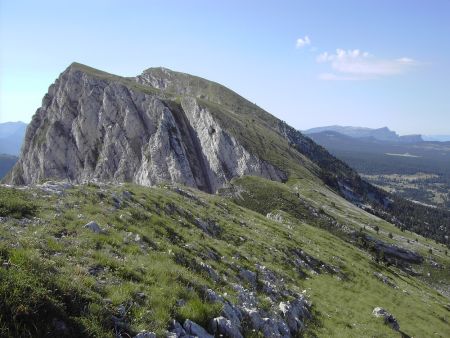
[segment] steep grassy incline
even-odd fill
[[[390,194],[361,179],[357,172],[346,164],[330,154],[327,150],[285,123],[231,90],[217,83],[191,75],[162,68],[150,68],[137,77],[138,83],[160,90],[168,98],[177,100],[184,96],[195,96],[200,106],[210,112],[223,128],[232,134],[248,151],[287,173],[290,180],[300,178],[310,180],[321,186],[323,182],[343,197],[355,204],[366,208],[376,215],[395,224],[400,228],[407,229],[446,244],[450,244],[450,212],[428,208]]]
[[[398,337],[398,334],[372,315],[373,307],[381,306],[395,315],[403,333],[415,337],[447,337],[449,332],[449,300],[430,287],[437,279],[449,290],[449,259],[443,246],[407,232],[401,232],[393,226],[356,208],[324,186],[320,187],[308,180],[292,181],[290,186],[253,177],[244,177],[233,182],[233,188],[223,192],[227,197],[205,194],[193,189],[171,185],[149,188],[132,185],[113,186],[92,184],[76,186],[49,183],[33,188],[19,190],[0,187],[0,258],[0,336],[67,336],[108,337],[133,335],[142,330],[151,331],[162,337],[172,328],[173,319],[182,324],[189,319],[201,325],[212,333],[211,321],[221,315],[230,317],[230,309],[241,311],[240,330],[245,337],[260,336],[269,328],[263,320],[257,330],[248,315],[256,313],[275,322],[284,320],[280,307],[281,303],[305,298],[313,304],[306,307],[300,332],[306,337]],[[352,240],[351,231],[362,227],[361,231],[388,242],[405,244],[425,256],[425,264],[413,267],[423,277],[414,277],[403,268],[372,258],[371,253]],[[389,283],[380,281],[375,272],[383,275]],[[85,227],[91,221],[100,227]],[[379,234],[372,229],[379,226]]]

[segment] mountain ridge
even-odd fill
[[[151,68],[134,78],[126,78],[104,72],[73,62],[49,89],[28,128],[24,146],[19,161],[3,182],[18,184],[38,183],[44,179],[63,179],[78,183],[94,180],[116,182],[132,182],[143,185],[152,185],[168,182],[179,183],[213,193],[228,185],[233,178],[251,175],[282,182],[305,178],[319,185],[325,183],[337,193],[360,206],[370,205],[372,212],[398,225],[432,236],[440,241],[448,241],[445,220],[448,215],[434,211],[439,222],[425,229],[421,225],[428,218],[423,210],[413,219],[402,212],[405,201],[398,199],[393,202],[392,196],[362,180],[355,171],[296,130],[226,87],[198,77],[161,68]]]
[[[386,141],[404,143],[419,143],[424,141],[422,135],[418,134],[403,135],[399,135],[394,131],[391,130],[387,127],[376,128],[358,127],[350,126],[330,125],[332,126],[317,127],[302,131],[307,135],[327,131],[331,131],[338,132],[344,135],[357,138],[373,138],[380,141]]]
[[[0,336],[135,337],[261,337],[334,336],[399,335],[425,336],[432,330],[444,338],[448,321],[449,270],[446,244],[450,215],[397,198],[365,182],[353,169],[294,128],[222,86],[200,78],[160,69],[150,70],[134,78],[124,78],[74,63],[51,85],[28,128],[20,160],[4,181],[15,185],[0,185],[0,260],[0,302]]]

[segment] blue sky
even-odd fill
[[[378,127],[387,126],[401,133],[450,134],[450,0],[304,1],[112,1],[12,1],[0,0],[0,122],[20,120],[29,122],[49,86],[71,62],[76,61],[119,75],[135,76],[148,67],[161,66],[201,76],[224,84],[299,129],[332,124]]]

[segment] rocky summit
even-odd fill
[[[0,337],[281,337],[449,337],[450,259],[448,255],[450,215],[446,212],[397,197],[364,181],[354,170],[300,132],[224,86],[202,78],[161,68],[151,68],[136,77],[119,77],[74,62],[52,84],[27,129],[19,160],[3,180],[0,190]]]
[[[14,169],[8,181],[15,184],[25,184],[36,183],[44,179],[66,179],[72,182],[83,182],[94,180],[120,182],[132,182],[142,185],[153,185],[163,182],[175,182],[198,188],[204,191],[213,192],[222,187],[234,176],[255,175],[279,181],[287,176],[284,172],[249,151],[228,131],[217,121],[208,105],[203,104],[201,89],[196,87],[185,86],[190,80],[195,82],[195,78],[160,68],[146,70],[143,74],[135,78],[122,78],[99,72],[78,64],[72,64],[49,89],[28,128],[20,160]],[[221,86],[205,82],[210,89],[219,91]],[[213,99],[211,103],[220,104],[220,100]]]

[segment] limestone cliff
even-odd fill
[[[185,90],[173,88],[173,93],[177,92],[176,96],[166,91],[168,70],[156,69],[151,74],[151,81],[148,72],[134,79],[115,76],[78,64],[73,64],[51,85],[27,130],[24,144],[19,161],[6,179],[6,183],[21,184],[32,184],[47,179],[66,179],[73,182],[93,180],[117,182],[132,182],[144,185],[153,185],[167,181],[180,183],[213,193],[235,176],[256,175],[280,181],[286,177],[285,173],[250,152],[212,116],[207,107],[197,104],[199,93],[190,90],[188,84],[183,83]],[[166,72],[164,77],[156,77],[162,72]]]

